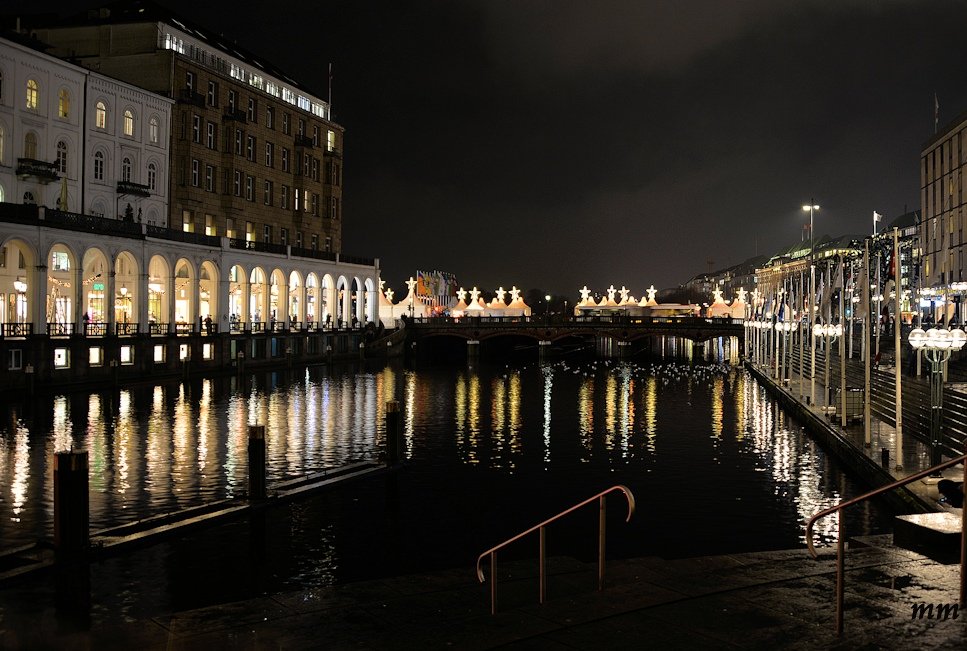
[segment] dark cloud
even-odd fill
[[[943,0],[667,2],[605,0],[596,2],[439,0],[307,3],[257,15],[233,3],[169,1],[170,7],[225,33],[325,95],[327,63],[335,64],[334,115],[347,128],[344,249],[348,252],[380,256],[385,277],[396,287],[418,267],[454,271],[462,283],[489,288],[514,284],[570,294],[586,283],[594,288],[625,284],[639,295],[648,285],[674,285],[699,272],[774,251],[802,236],[802,203],[813,197],[821,206],[816,233],[866,232],[874,209],[891,217],[919,206],[919,151],[933,131],[933,95],[939,93],[943,121],[967,108],[967,92],[959,82],[967,53],[959,27],[967,22],[967,4]]]

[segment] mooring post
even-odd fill
[[[266,499],[266,476],[265,429],[264,425],[249,425],[248,451],[249,461],[249,500],[255,500]]]
[[[386,444],[386,460],[387,466],[393,466],[400,462],[401,434],[401,420],[400,405],[399,401],[391,400],[386,402],[385,416]]]
[[[87,550],[89,542],[89,502],[88,453],[70,451],[55,453],[54,476],[54,545],[59,560],[83,555]]]

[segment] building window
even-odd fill
[[[216,135],[216,131],[215,124],[211,122],[207,122],[207,147],[210,149],[217,149]]]
[[[296,212],[300,211],[300,200],[301,196],[298,188],[294,188],[294,208]]]
[[[120,355],[120,365],[132,365],[134,362],[133,358],[134,356],[134,347],[129,345],[125,346],[121,346],[119,351]]]
[[[235,196],[241,196],[241,172],[237,170],[233,172],[234,174],[233,188]]]
[[[124,182],[130,182],[131,180],[132,163],[130,159],[126,157],[122,160],[121,175],[121,180]]]
[[[318,182],[319,180],[319,160],[313,157],[311,160],[311,178]]]
[[[70,368],[70,358],[69,349],[65,348],[54,348],[54,357],[53,364],[55,369],[65,369]]]
[[[316,234],[312,234],[311,237],[311,250],[315,251],[318,250],[318,235]]]
[[[234,218],[226,218],[226,237],[233,239],[237,236]]]
[[[302,248],[303,244],[303,234],[300,230],[296,234],[296,247],[298,248]]]
[[[104,155],[100,150],[94,153],[94,179],[100,181],[104,181],[104,169],[105,165],[104,160]]]
[[[18,370],[22,368],[22,349],[9,349],[8,370]]]
[[[199,161],[196,159],[192,159],[191,164],[191,185],[194,187],[198,187],[199,183],[200,165]]]
[[[188,210],[183,210],[183,232],[194,232],[194,224],[193,213]]]
[[[159,344],[154,346],[153,353],[153,359],[155,363],[163,363],[165,360],[165,345]]]
[[[211,214],[206,213],[205,218],[205,234],[209,236],[216,236],[217,232],[215,224],[215,216]]]
[[[289,114],[284,112],[282,116],[282,129],[284,134],[290,135],[290,118]]]
[[[236,92],[233,90],[228,90],[228,107],[230,112],[234,113],[236,106]]]
[[[273,190],[273,185],[271,181],[266,180],[264,183],[264,201],[265,205],[272,205],[273,201],[273,196],[272,198]]]
[[[312,129],[313,133],[312,138],[314,148],[319,146],[319,127],[314,125]]]
[[[297,135],[302,136],[306,135],[305,134],[305,128],[306,124],[304,119],[300,118],[299,117],[298,124],[298,128]]]
[[[273,159],[274,147],[273,143],[267,142],[265,146],[265,165],[269,167],[273,167]]]
[[[270,129],[274,129],[274,109],[271,107],[266,107],[266,126]]]
[[[96,102],[95,115],[95,127],[99,129],[106,129],[107,117],[106,105],[101,101]]]
[[[280,206],[283,209],[288,209],[289,201],[289,187],[286,185],[281,185],[281,189]]]
[[[215,192],[215,171],[214,167],[210,165],[206,165],[206,190],[209,192]]]
[[[196,115],[192,115],[192,141],[196,143],[200,143],[200,128],[201,120],[200,116]]]
[[[58,171],[65,174],[67,173],[67,161],[68,151],[67,144],[62,140],[57,142],[56,149],[56,166]]]
[[[328,236],[325,239],[325,251],[327,252],[331,252],[332,250],[332,238]]]
[[[327,134],[327,151],[334,151],[336,143],[334,130],[329,130]]]
[[[254,161],[255,140],[255,136],[247,136],[246,147],[246,158],[250,161]]]
[[[24,157],[30,159],[36,160],[38,156],[37,153],[37,135],[31,131],[25,135],[24,142]]]
[[[132,111],[126,108],[123,115],[123,132],[125,136],[133,136],[134,132],[134,117]]]
[[[254,177],[250,176],[246,176],[246,189],[245,198],[249,201],[254,201]]]
[[[90,347],[89,350],[89,366],[94,367],[98,367],[103,365],[103,347]]]
[[[248,102],[248,106],[247,117],[248,121],[253,124],[257,122],[257,117],[256,113],[257,109],[256,100],[253,98],[249,98]]]
[[[58,114],[60,118],[68,118],[70,110],[70,92],[66,89],[61,89],[59,93],[58,104]]]
[[[206,99],[208,105],[213,107],[217,107],[218,89],[217,83],[213,81],[208,81],[208,90]]]
[[[152,144],[159,144],[159,123],[157,118],[153,116],[149,121],[149,139]]]
[[[243,133],[241,129],[235,129],[235,155],[241,155],[242,153]]]
[[[263,241],[266,243],[271,243],[272,239],[272,227],[269,225],[264,225],[263,236]]]
[[[289,172],[289,152],[287,148],[282,148],[281,150],[282,170],[285,172]]]
[[[310,194],[311,202],[311,208],[310,212],[315,216],[319,216],[319,195],[314,192]]]
[[[194,73],[190,71],[186,71],[186,88],[190,90],[194,90],[194,81],[195,77]]]
[[[26,108],[34,110],[37,109],[39,102],[39,88],[37,82],[32,79],[28,79],[26,86]]]
[[[157,168],[154,162],[148,164],[147,169],[147,175],[148,185],[151,190],[156,190],[157,180]]]
[[[280,228],[280,243],[284,246],[288,245],[288,228]]]
[[[303,193],[303,209],[306,213],[310,211],[310,194],[308,190],[304,188]]]

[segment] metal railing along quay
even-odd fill
[[[599,503],[598,562],[598,590],[603,590],[605,566],[605,551],[606,495],[613,492],[623,492],[628,502],[628,511],[626,522],[630,521],[635,509],[635,499],[630,489],[622,485],[616,485],[577,504],[481,553],[477,560],[476,569],[479,582],[484,583],[485,577],[481,564],[484,558],[489,557],[490,563],[490,580],[491,614],[496,614],[496,555],[497,551],[535,532],[539,532],[539,603],[543,604],[546,597],[545,543],[545,527],[571,513],[595,501]]]

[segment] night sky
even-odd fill
[[[967,3],[951,1],[631,0],[558,1],[544,0],[353,0],[276,3],[162,0],[172,10],[227,36],[286,71],[325,99],[328,65],[333,62],[333,117],[345,127],[344,252],[380,257],[383,276],[397,291],[416,269],[450,270],[464,286],[536,288],[573,297],[584,283],[596,290],[625,284],[639,297],[649,285],[668,288],[710,269],[723,268],[801,240],[808,217],[800,207],[812,198],[823,207],[816,217],[816,236],[869,233],[874,209],[890,218],[919,207],[919,153],[934,131],[934,96],[940,100],[940,128],[967,109],[967,38]],[[81,2],[5,0],[2,12],[75,9]]]

